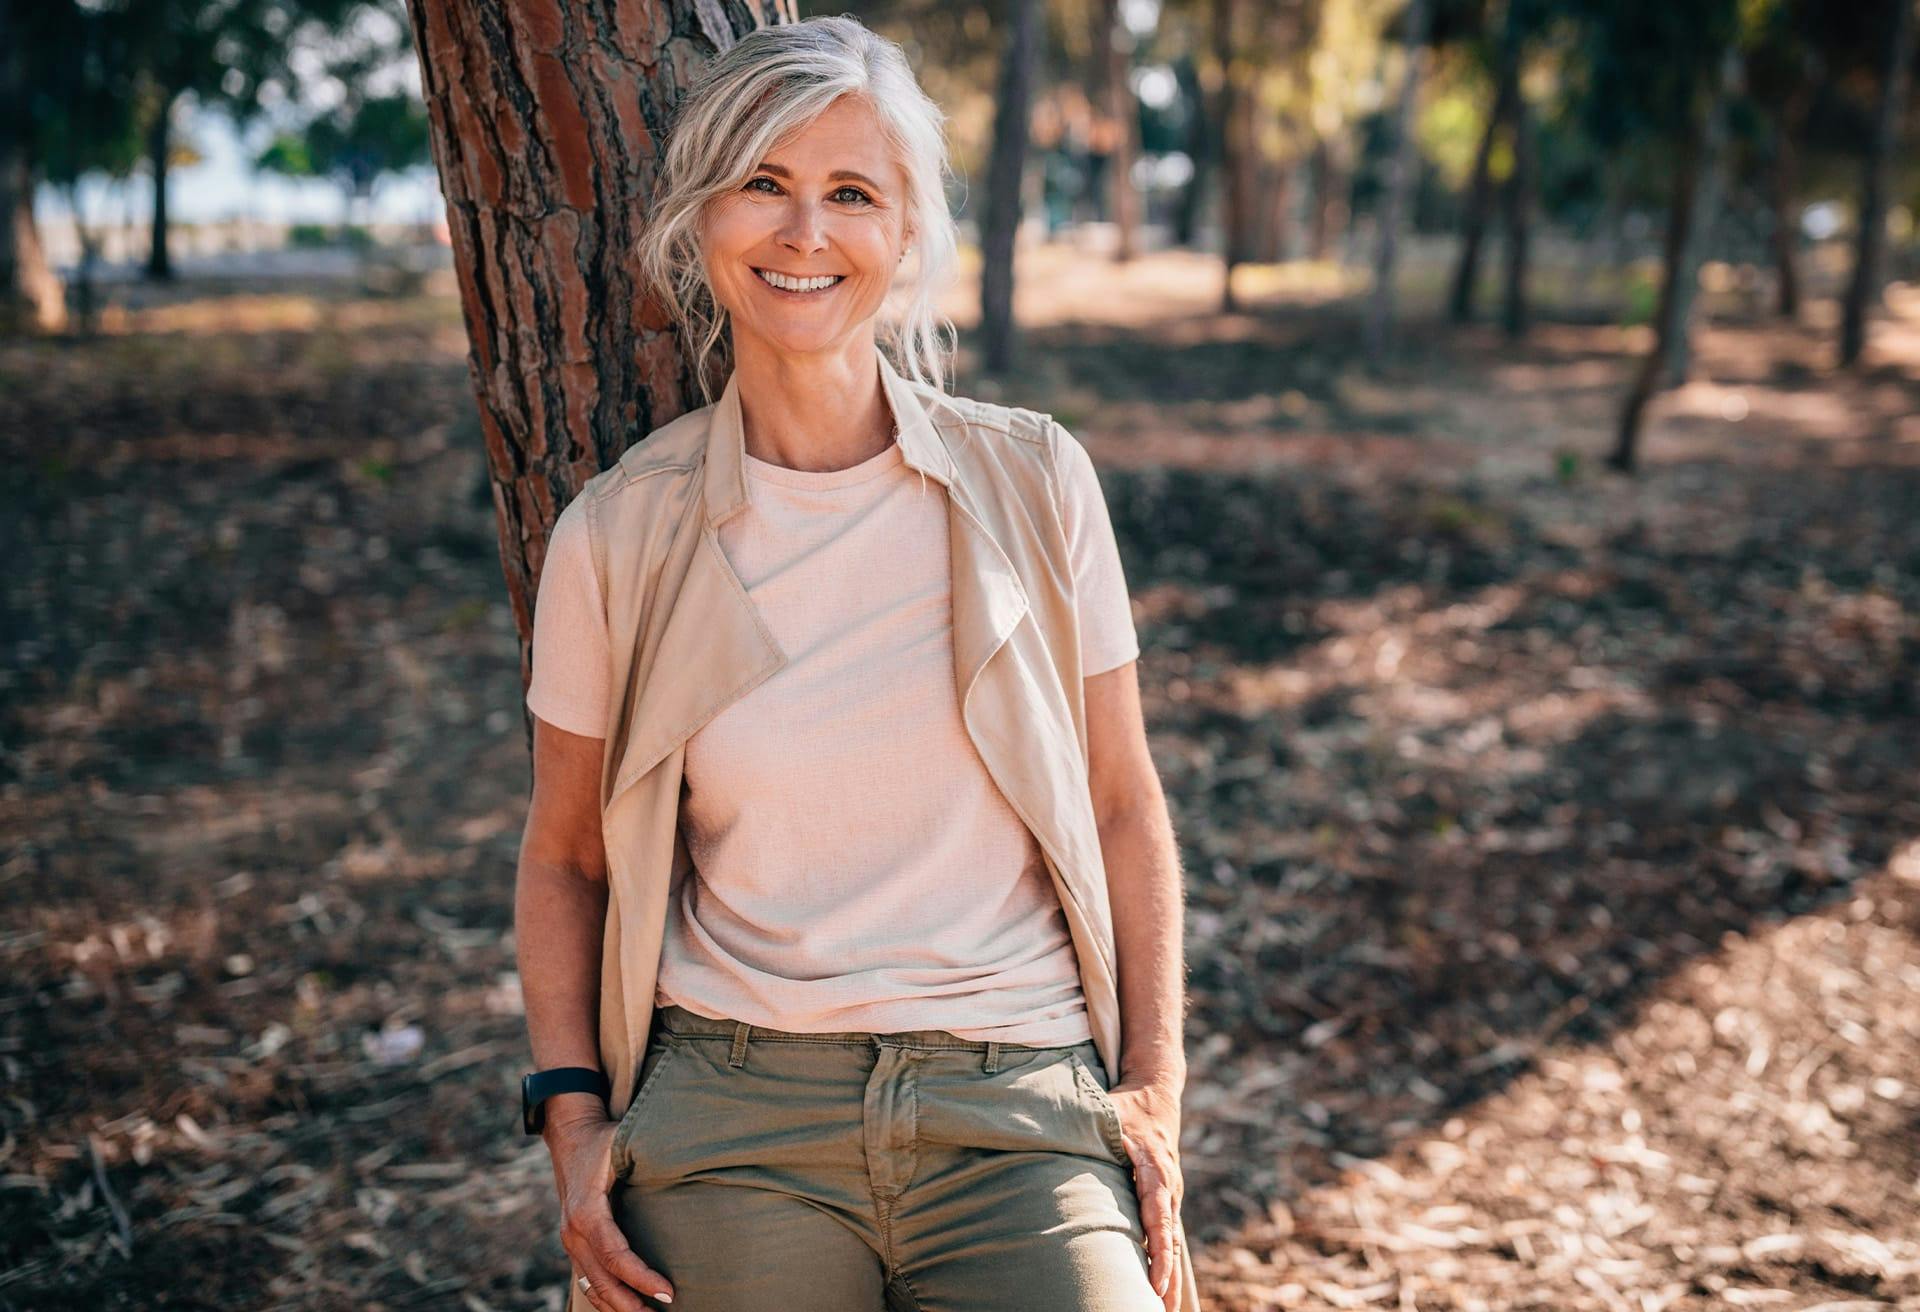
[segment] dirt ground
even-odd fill
[[[1357,368],[1357,307],[1338,278],[1244,274],[1242,313],[1216,314],[1217,266],[1197,255],[1159,254],[1117,274],[1087,254],[1049,247],[1023,269],[1023,374],[962,389],[1050,410],[1089,444],[1103,473],[1136,602],[1150,728],[1188,870],[1190,994],[1185,1216],[1210,1309],[1920,1309],[1920,290],[1894,287],[1866,369],[1835,374],[1828,303],[1795,326],[1724,314],[1699,338],[1700,377],[1658,403],[1638,478],[1602,472],[1615,407],[1643,333],[1590,315],[1545,320],[1524,344],[1415,319],[1387,376]],[[458,312],[449,294],[372,301],[319,284],[150,296],[92,345],[0,344],[0,531],[6,535],[0,675],[0,1309],[555,1309],[566,1270],[544,1147],[518,1135],[517,1080],[527,1061],[510,931],[513,869],[529,779],[515,637],[501,579]]]

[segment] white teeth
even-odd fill
[[[758,274],[772,285],[785,290],[794,291],[812,291],[826,288],[835,284],[841,280],[841,276],[820,276],[802,279],[792,278],[782,274],[767,270],[755,270]]]

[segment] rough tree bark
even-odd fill
[[[1853,272],[1843,301],[1839,356],[1841,366],[1855,365],[1864,350],[1868,315],[1881,297],[1880,279],[1886,241],[1886,207],[1889,188],[1889,167],[1897,143],[1901,118],[1906,110],[1915,32],[1915,0],[1892,0],[1892,13],[1880,105],[1863,164],[1862,192],[1856,227],[1856,252]]]
[[[1369,366],[1378,370],[1384,363],[1392,327],[1399,232],[1417,160],[1413,131],[1413,121],[1425,52],[1429,9],[1427,0],[1409,0],[1403,14],[1405,66],[1395,118],[1391,170],[1380,208],[1373,288],[1363,328],[1363,352]]]
[[[984,371],[1003,375],[1011,365],[1016,327],[1013,315],[1014,261],[1022,209],[1022,185],[1030,140],[1030,117],[1039,47],[1041,11],[1040,0],[1006,0],[1006,33],[998,75],[995,118],[982,229],[981,325]]]
[[[696,404],[696,388],[677,337],[654,303],[639,296],[630,251],[652,190],[669,109],[705,62],[757,25],[796,21],[792,0],[762,0],[726,6],[686,0],[409,0],[409,14],[421,65],[432,149],[443,189],[497,521],[501,559],[521,644],[523,685],[531,671],[532,608],[546,544],[559,512],[585,482],[645,434]]]

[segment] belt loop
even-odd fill
[[[988,1041],[986,1047],[986,1054],[983,1064],[983,1071],[990,1074],[996,1072],[998,1068],[1000,1052],[1000,1044],[995,1041]]]
[[[749,1033],[751,1026],[746,1022],[737,1020],[729,1060],[729,1066],[738,1068],[744,1064]]]

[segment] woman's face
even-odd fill
[[[837,350],[856,334],[872,338],[871,322],[887,295],[905,246],[905,176],[883,141],[879,121],[862,97],[843,95],[804,128],[771,151],[740,189],[711,203],[702,228],[702,248],[716,300],[729,312],[737,351],[748,338],[782,355],[804,356]],[[790,285],[774,286],[767,273]]]

